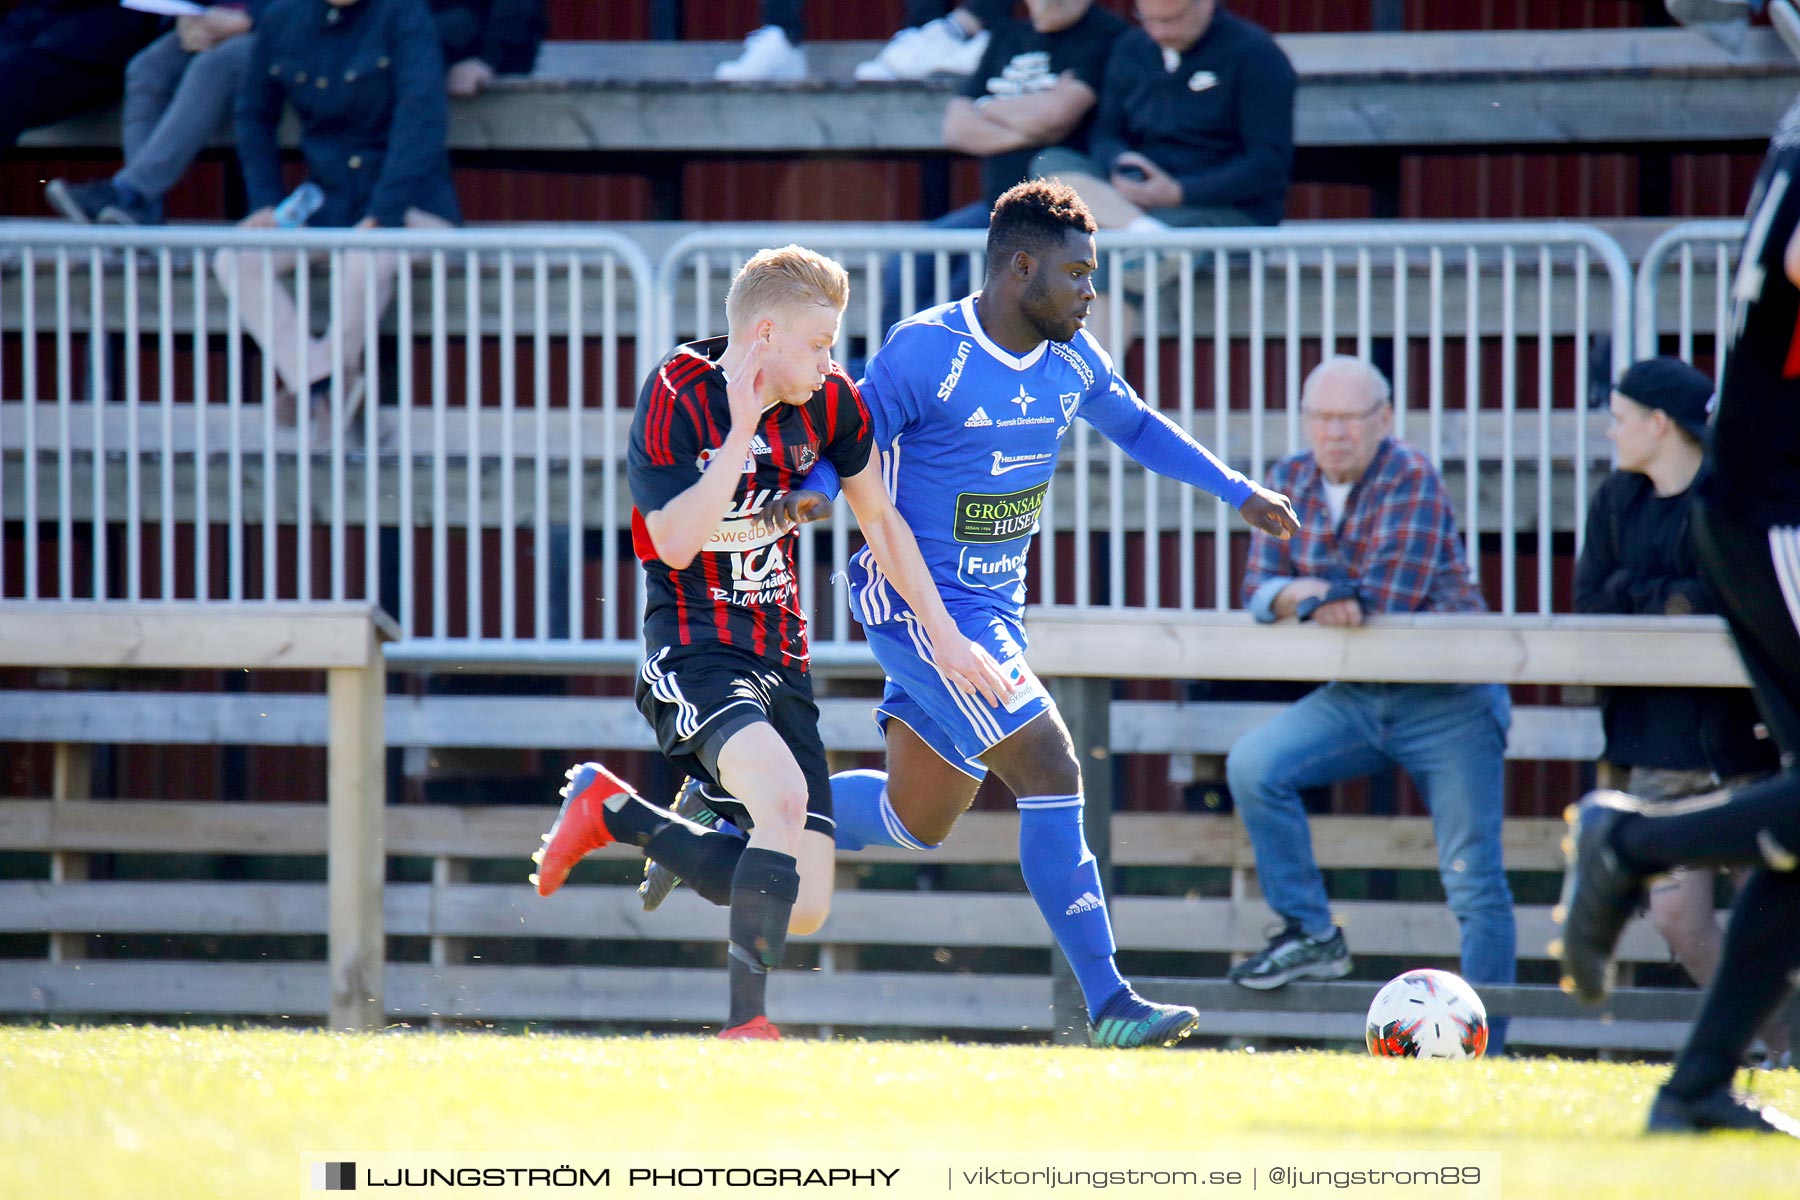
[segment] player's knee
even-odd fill
[[[789,920],[788,929],[790,936],[806,936],[816,933],[823,927],[830,913],[830,892],[820,896],[809,896],[803,885],[802,892],[793,909]]]
[[[1006,781],[1019,796],[1080,794],[1082,785],[1080,765],[1071,746],[1064,738],[1044,738],[1029,748],[1014,767]]]

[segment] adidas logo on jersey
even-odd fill
[[[749,449],[749,453],[753,456],[766,455],[771,454],[771,449],[765,440],[758,434],[753,434]]]
[[[964,422],[964,427],[969,428],[989,427],[994,423],[983,407],[978,407]]]
[[[1099,910],[1103,907],[1101,900],[1090,891],[1085,893],[1067,908],[1065,915],[1072,915]]]

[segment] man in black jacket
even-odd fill
[[[1696,488],[1693,531],[1703,576],[1712,584],[1771,735],[1784,752],[1783,770],[1751,787],[1659,807],[1618,792],[1594,792],[1573,809],[1568,868],[1557,913],[1564,935],[1553,949],[1562,963],[1564,987],[1591,1003],[1601,1003],[1611,988],[1613,951],[1649,880],[1679,864],[1753,868],[1733,909],[1716,974],[1691,1033],[1650,1110],[1649,1131],[1670,1132],[1728,1128],[1800,1136],[1800,1122],[1731,1092],[1731,1081],[1755,1032],[1780,1010],[1800,973],[1800,760],[1800,595],[1800,189],[1791,186],[1800,169],[1800,104],[1798,97],[1778,125],[1752,194],[1746,235],[1732,289],[1734,305],[1723,382],[1711,428],[1711,470]]]
[[[1579,612],[1665,616],[1717,612],[1718,605],[1701,574],[1691,533],[1692,497],[1704,474],[1706,418],[1714,387],[1707,376],[1675,358],[1664,357],[1638,362],[1625,372],[1613,394],[1608,438],[1615,444],[1616,471],[1601,484],[1591,502],[1576,584],[1576,607]],[[1602,703],[1607,762],[1630,770],[1626,790],[1644,800],[1662,804],[1749,784],[1779,767],[1779,757],[1748,690],[1676,687],[1608,689]],[[1714,871],[1679,867],[1649,885],[1649,915],[1677,960],[1700,985],[1708,984],[1716,971],[1723,937],[1714,914]],[[1762,1033],[1772,1056],[1787,1050],[1786,1028],[1774,1021]]]
[[[1293,159],[1293,112],[1297,78],[1289,60],[1265,30],[1220,8],[1216,0],[1140,0],[1135,9],[1142,28],[1121,35],[1111,55],[1086,158],[1061,149],[1045,150],[1033,163],[1034,174],[1059,177],[1079,191],[1103,228],[1149,229],[1158,226],[1275,225],[1282,219]]]

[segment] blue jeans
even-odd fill
[[[1461,974],[1473,984],[1516,980],[1516,928],[1512,898],[1502,865],[1503,757],[1511,707],[1505,688],[1498,685],[1459,685],[1330,683],[1305,697],[1275,719],[1240,738],[1229,753],[1227,771],[1234,802],[1252,841],[1261,887],[1269,905],[1284,919],[1314,933],[1331,926],[1330,904],[1315,859],[1300,791],[1398,765],[1410,774],[1431,812],[1443,887],[1461,930]]]
[[[228,127],[239,85],[254,46],[255,33],[242,34],[196,54],[182,49],[176,32],[159,37],[130,61],[125,72],[122,135],[125,165],[113,178],[161,208],[162,197],[176,184],[217,132]]]

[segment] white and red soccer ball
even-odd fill
[[[1370,1053],[1382,1057],[1433,1059],[1473,1059],[1484,1055],[1490,1032],[1484,1005],[1472,987],[1455,974],[1435,969],[1416,969],[1405,972],[1382,987],[1372,1002],[1367,1016],[1366,1041]]]

